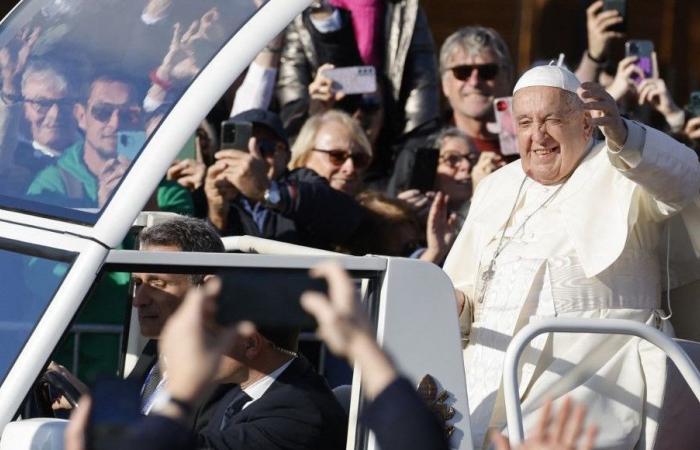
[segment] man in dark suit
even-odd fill
[[[298,335],[296,331],[262,329],[245,334],[235,334],[220,366],[218,378],[225,376],[224,381],[238,385],[221,399],[207,426],[198,436],[198,448],[225,449],[287,449],[291,450],[312,449],[345,449],[347,417],[323,378],[318,374],[304,357],[296,354]]]

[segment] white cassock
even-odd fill
[[[545,317],[633,319],[672,332],[659,310],[664,270],[658,256],[661,244],[665,244],[664,221],[675,215],[684,236],[673,232],[671,240],[684,243],[686,262],[700,258],[700,165],[695,153],[661,132],[627,120],[629,132],[625,146],[615,152],[602,142],[594,146],[558,193],[559,186],[545,186],[527,178],[518,160],[495,172],[478,186],[468,217],[443,267],[457,288],[466,294],[468,304],[460,318],[465,345],[464,357],[474,448],[482,448],[489,427],[503,428],[506,422],[501,385],[504,354],[512,336],[530,321]],[[544,335],[533,340],[521,359],[520,389],[526,430],[532,428],[538,416],[536,412],[545,398],[561,399],[566,393],[589,408],[589,418],[601,427],[596,445],[601,448],[648,448],[656,432],[656,419],[665,381],[665,355],[639,338],[585,334]],[[491,282],[481,281],[499,245],[504,225],[506,230]],[[522,181],[526,180],[510,221],[508,220]],[[685,270],[685,282],[696,275]]]

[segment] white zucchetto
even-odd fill
[[[545,86],[559,88],[576,94],[577,90],[581,83],[572,72],[565,68],[553,65],[536,66],[529,70],[522,75],[517,82],[512,93],[514,94],[519,90],[527,87],[540,86]]]

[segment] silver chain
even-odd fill
[[[495,274],[495,264],[498,257],[513,239],[509,239],[504,244],[504,239],[508,226],[512,220],[524,186],[528,178],[526,174],[521,183],[514,203],[500,237],[498,243],[496,250],[488,266],[488,269],[481,274],[482,283],[482,287],[478,302],[483,303],[487,288],[491,280]],[[568,177],[549,197],[530,214],[526,218],[513,234],[513,238],[524,228],[527,223],[536,213],[547,205],[561,190],[568,180]]]

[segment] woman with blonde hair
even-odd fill
[[[372,159],[372,150],[371,145],[365,133],[359,124],[348,114],[338,110],[331,110],[315,115],[308,119],[302,128],[292,148],[289,169],[309,168],[328,180],[332,188],[346,193],[350,195],[355,195],[359,192],[362,185],[362,175]]]

